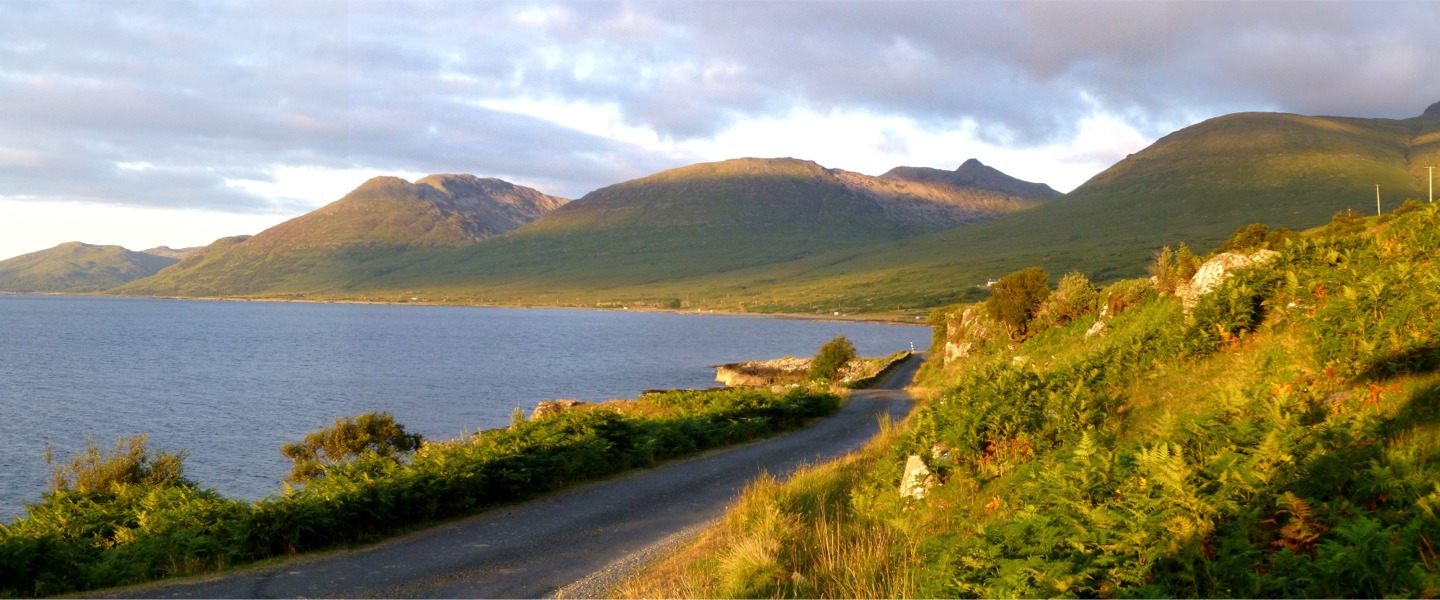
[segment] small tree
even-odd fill
[[[163,487],[194,485],[183,477],[183,463],[186,452],[151,452],[148,447],[148,435],[142,435],[118,439],[115,449],[107,454],[91,438],[87,438],[86,448],[71,458],[67,464],[56,465],[52,458],[50,448],[46,449],[44,458],[49,468],[51,477],[50,492],[66,491],[111,493],[120,485],[165,486]]]
[[[1049,296],[1048,275],[1041,267],[1032,267],[1001,277],[991,288],[991,297],[985,302],[987,312],[998,321],[1005,324],[1010,330],[1012,339],[1022,338],[1027,334],[1029,323],[1042,304]]]
[[[398,462],[401,456],[419,448],[423,437],[419,434],[410,434],[387,412],[362,414],[357,417],[337,418],[333,426],[314,431],[306,436],[303,442],[284,444],[280,452],[293,463],[292,472],[286,479],[294,483],[303,483],[323,475],[325,464],[334,464],[368,454],[383,457],[391,457]]]
[[[842,367],[857,356],[853,343],[843,334],[834,338],[822,346],[817,354],[811,361],[808,376],[811,380],[833,380]]]

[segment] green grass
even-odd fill
[[[1086,321],[1039,333],[1016,347],[998,343],[961,362],[925,371],[929,383],[946,389],[866,452],[786,483],[761,483],[699,545],[621,587],[628,596],[777,597],[1007,597],[1011,596],[1428,597],[1440,592],[1440,562],[1434,548],[1440,523],[1440,275],[1432,263],[1440,245],[1440,209],[1430,206],[1397,218],[1369,219],[1366,231],[1337,237],[1320,230],[1289,244],[1274,261],[1242,272],[1203,299],[1187,317],[1174,297],[1155,298],[1111,318],[1107,335],[1085,340]],[[903,500],[898,493],[902,466],[909,455],[923,456],[940,483],[922,500]],[[843,539],[851,570],[836,574],[829,539]],[[742,543],[756,551],[748,561],[726,560],[726,549]]]

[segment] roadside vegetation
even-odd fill
[[[993,314],[984,304],[937,310],[935,343],[920,382],[937,391],[903,423],[888,430],[863,452],[798,474],[784,484],[767,478],[752,485],[722,521],[691,545],[615,590],[628,597],[1390,597],[1432,597],[1440,593],[1440,322],[1440,208],[1409,204],[1377,219],[1339,213],[1329,225],[1302,234],[1243,227],[1224,247],[1233,251],[1277,250],[1268,261],[1238,271],[1186,310],[1180,298],[1142,279],[1113,283],[1076,311],[1048,308],[1062,290],[1034,306],[1034,294],[1010,294]],[[1158,255],[1152,269],[1158,282],[1194,268],[1184,249]],[[914,455],[926,465],[921,495],[900,494],[906,459]],[[1078,279],[1067,276],[1076,297],[1086,297]],[[1046,324],[1049,313],[1070,315]]]
[[[122,440],[109,452],[92,443],[70,461],[52,462],[53,484],[40,502],[28,506],[24,515],[0,527],[0,596],[47,596],[215,571],[268,558],[369,541],[427,523],[472,514],[480,510],[713,447],[750,440],[797,427],[836,410],[841,400],[827,389],[798,387],[785,392],[751,389],[646,393],[635,400],[591,405],[532,420],[519,413],[511,426],[440,443],[423,442],[385,414],[369,414],[338,421],[283,450],[296,466],[290,481],[304,483],[254,503],[230,499],[183,476],[184,453],[151,449],[143,436]]]

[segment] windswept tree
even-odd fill
[[[292,464],[292,472],[287,478],[291,483],[304,483],[323,475],[325,466],[369,455],[392,458],[398,462],[405,455],[419,448],[423,437],[419,434],[410,434],[387,412],[362,414],[356,417],[336,418],[334,425],[309,433],[302,442],[285,444],[280,451]]]
[[[834,338],[822,346],[816,356],[812,359],[808,375],[811,380],[833,380],[844,366],[857,356],[854,344],[845,336],[841,335]]]
[[[1050,293],[1048,286],[1048,275],[1042,267],[1031,267],[1002,277],[991,288],[991,296],[985,303],[987,312],[995,319],[1006,325],[1010,332],[1012,339],[1022,339],[1028,334],[1029,324]]]

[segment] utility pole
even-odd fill
[[[1375,185],[1376,189],[1377,215],[1377,217],[1381,215],[1380,185],[1378,183]]]

